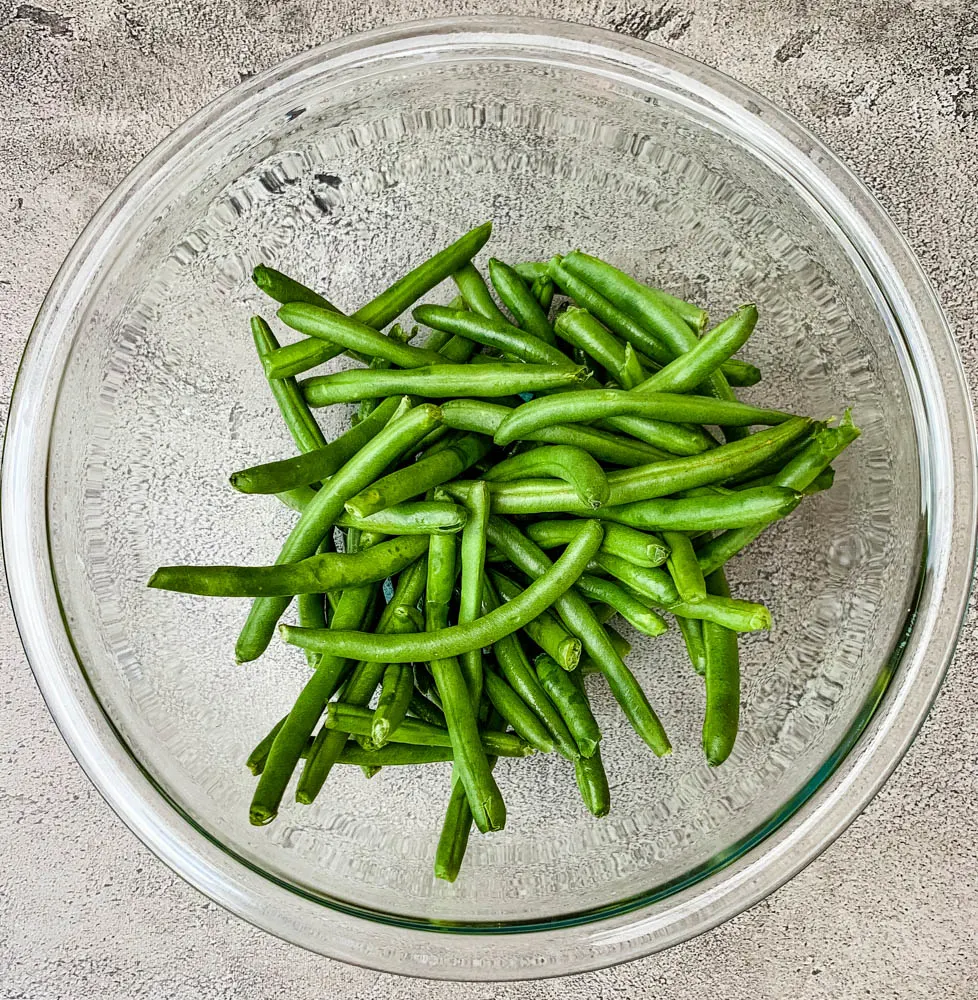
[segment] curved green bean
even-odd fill
[[[279,720],[262,740],[256,745],[247,758],[246,765],[254,776],[258,776],[263,772],[271,746],[276,736],[283,726],[286,720],[287,716]]]
[[[544,689],[559,711],[574,739],[581,756],[586,758],[593,756],[601,739],[601,733],[593,714],[583,687],[577,685],[566,670],[562,669],[551,657],[544,653],[534,659],[534,664],[538,677]]]
[[[424,535],[438,533],[456,533],[462,531],[467,523],[468,513],[464,506],[446,501],[420,501],[399,503],[363,518],[344,513],[337,518],[336,524],[341,527],[351,527],[391,535]]]
[[[610,606],[638,631],[651,637],[659,636],[667,631],[667,623],[655,612],[643,604],[627,591],[607,579],[589,574],[582,574],[575,586],[586,598],[602,602]]]
[[[603,469],[589,453],[580,448],[566,445],[545,445],[515,455],[496,464],[483,477],[489,482],[502,482],[541,477],[561,479],[572,487],[581,501],[593,508],[599,507],[607,501],[609,493],[607,477]]]
[[[547,391],[559,389],[584,381],[590,376],[584,368],[557,368],[552,365],[499,363],[482,365],[437,365],[405,370],[350,370],[307,379],[301,384],[307,402],[314,407],[405,393],[425,398],[437,398],[463,396],[488,397],[508,396],[513,393]]]
[[[260,263],[253,269],[252,279],[256,286],[271,298],[280,303],[303,302],[315,305],[328,310],[338,311],[336,307],[322,295],[278,270]]]
[[[528,333],[551,345],[556,345],[556,339],[545,310],[522,278],[515,270],[496,258],[490,258],[488,266],[490,279],[499,297],[511,312],[520,327]]]
[[[597,521],[582,522],[581,531],[553,564],[546,560],[547,571],[536,574],[536,578],[518,597],[474,622],[449,627],[417,636],[387,636],[353,632],[307,630],[283,624],[280,631],[287,642],[305,648],[319,650],[327,646],[333,653],[392,662],[404,662],[454,656],[469,649],[491,645],[503,636],[522,628],[557,601],[572,585],[600,547],[603,533]],[[489,536],[492,541],[492,526],[499,518],[490,518]],[[431,536],[432,542],[446,536]]]
[[[653,567],[664,565],[670,552],[661,538],[618,523],[609,521],[604,525],[605,533],[601,551],[616,555],[640,566]],[[569,519],[540,521],[526,525],[526,534],[542,548],[546,549],[566,544],[577,531],[576,521]]]
[[[633,362],[629,364],[624,345],[603,324],[584,309],[573,307],[560,313],[554,324],[554,330],[558,337],[592,357],[612,378],[626,389],[630,389],[643,380],[643,372],[636,355],[632,354]]]
[[[421,405],[394,419],[339,470],[316,494],[302,513],[283,546],[276,562],[280,564],[294,562],[312,555],[343,509],[343,504],[377,476],[384,468],[427,434],[441,419],[440,411],[435,406]],[[276,623],[290,602],[287,597],[259,597],[254,603],[236,645],[236,655],[239,662],[246,662],[260,656],[270,642]]]
[[[488,287],[477,267],[470,260],[452,274],[452,278],[466,306],[474,313],[489,319],[505,322],[509,322],[493,299]]]
[[[780,424],[790,419],[792,415],[780,411],[754,407],[734,401],[671,393],[644,393],[611,389],[607,390],[573,391],[535,398],[517,408],[505,417],[493,438],[497,445],[505,445],[521,438],[528,431],[555,424],[577,423],[623,415],[641,416],[679,423],[689,422],[743,426],[754,424]]]

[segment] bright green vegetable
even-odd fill
[[[551,657],[544,653],[537,657],[534,662],[538,677],[544,689],[560,713],[573,737],[582,757],[591,757],[596,751],[601,738],[601,733],[582,686],[578,686],[566,670],[562,669]]]
[[[540,446],[517,454],[494,465],[485,475],[486,480],[492,482],[504,482],[532,478],[556,478],[567,482],[575,491],[581,501],[594,508],[600,507],[608,499],[609,489],[606,474],[596,460],[583,449],[566,445]]]
[[[498,259],[490,258],[489,263],[490,279],[498,295],[517,321],[518,326],[533,336],[551,345],[556,345],[556,340],[553,328],[541,303],[517,272]]]
[[[471,515],[461,537],[461,578],[459,607],[457,620],[460,625],[476,621],[482,613],[487,524],[489,515],[489,492],[485,484],[476,483],[466,500]],[[481,646],[460,654],[459,661],[473,704],[478,704],[481,696],[483,667]]]
[[[706,688],[706,710],[703,727],[703,744],[710,766],[717,766],[726,760],[734,746],[739,724],[740,690],[740,673],[737,633],[713,622],[704,621],[702,627],[706,664],[705,684]],[[730,592],[722,569],[710,575],[707,581],[708,592],[718,597],[729,598]]]
[[[611,521],[604,525],[605,533],[601,551],[616,555],[640,566],[655,567],[665,563],[670,551],[661,538]],[[565,545],[578,529],[574,519],[539,521],[526,526],[526,534],[544,549]]]
[[[663,539],[670,548],[670,555],[666,565],[675,584],[681,600],[688,603],[696,603],[706,598],[707,594],[706,583],[697,561],[696,553],[688,535],[675,531],[664,531]]]

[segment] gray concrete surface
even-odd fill
[[[825,855],[772,897],[709,935],[648,960],[567,981],[508,986],[429,984],[349,968],[291,948],[228,915],[169,873],[112,815],[72,760],[40,701],[4,601],[0,619],[0,998],[318,998],[327,996],[400,998],[621,997],[693,998],[978,998],[978,722],[978,654],[974,610],[942,694],[915,745],[881,795]],[[349,31],[439,13],[487,12],[484,6],[462,0],[335,1],[273,0],[0,0],[0,403],[5,411],[22,345],[45,290],[77,232],[110,189],[157,140],[214,95],[295,52]],[[828,141],[872,187],[918,252],[953,321],[974,391],[978,383],[975,282],[978,220],[978,9],[969,2],[797,0],[775,6],[746,0],[555,0],[500,4],[495,12],[553,14],[656,40],[726,71],[790,110]]]

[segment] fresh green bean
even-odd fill
[[[718,442],[706,429],[698,425],[674,422],[639,416],[619,415],[597,421],[594,426],[614,432],[627,434],[639,441],[672,455],[679,456],[698,454],[716,447]]]
[[[414,368],[428,365],[444,363],[444,356],[436,351],[416,347],[380,333],[371,326],[331,310],[307,303],[286,303],[279,308],[278,316],[281,321],[294,330],[307,336],[342,346],[346,350],[354,350],[369,358],[378,358],[404,368]],[[274,373],[274,359],[270,358],[266,360],[266,372],[270,367]]]
[[[392,731],[397,730],[405,719],[414,687],[413,668],[408,664],[388,664],[382,679],[377,704],[374,710],[370,732],[370,740],[376,749],[388,742]]]
[[[478,620],[482,611],[487,524],[489,515],[489,490],[485,484],[477,481],[466,500],[470,516],[461,536],[460,552],[461,558],[461,577],[459,606],[457,620],[459,625]],[[482,694],[482,647],[460,653],[459,661],[473,704],[478,704]]]
[[[301,385],[309,406],[319,407],[342,402],[355,402],[361,399],[406,393],[426,398],[439,398],[461,396],[490,397],[507,396],[513,393],[556,390],[586,380],[589,372],[582,368],[557,368],[552,365],[499,363],[482,365],[437,365],[406,370],[351,370],[306,379]]]
[[[688,603],[697,603],[707,597],[706,583],[697,561],[696,552],[688,535],[678,531],[664,531],[663,537],[670,550],[667,567],[682,601]]]
[[[327,705],[324,723],[327,728],[339,730],[352,735],[372,736],[373,724],[373,714],[370,709],[337,701]],[[442,747],[451,746],[451,738],[447,729],[414,719],[405,718],[398,726],[391,729],[387,737],[387,742]],[[534,754],[534,748],[517,735],[488,729],[480,733],[481,742],[486,752],[499,756],[514,757],[525,757]]]
[[[491,444],[483,437],[470,434],[459,438],[444,448],[402,469],[397,470],[379,479],[347,501],[345,507],[348,514],[361,518],[368,517],[427,491],[451,479],[468,469],[491,450]]]
[[[419,501],[396,504],[361,519],[346,512],[337,519],[336,524],[341,527],[351,527],[388,534],[409,535],[415,534],[454,533],[460,532],[467,523],[468,513],[464,506],[445,501]]]
[[[285,723],[287,717],[283,717],[276,723],[265,737],[256,745],[247,758],[246,765],[255,777],[260,775],[264,769],[271,746],[276,736]]]
[[[299,780],[296,792],[297,801],[306,804],[311,803],[319,793],[333,765],[337,761],[346,741],[345,734],[335,734],[321,727]],[[423,592],[427,571],[427,560],[422,558],[400,574],[391,600],[380,616],[376,629],[377,633],[384,634],[404,628],[413,620],[406,609],[415,607]],[[345,702],[362,706],[368,703],[382,677],[387,664],[383,661],[359,661],[341,690]],[[339,628],[334,615],[333,628]]]
[[[665,460],[610,473],[608,479],[611,492],[607,505],[601,509],[603,517],[608,509],[632,502],[664,496],[684,489],[725,481],[738,473],[757,465],[786,444],[807,431],[810,421],[799,417],[773,428],[758,432],[741,441],[729,443],[699,455]],[[567,512],[585,514],[594,513],[579,501],[571,488],[536,482],[492,486],[492,507],[495,514],[522,514]],[[444,488],[454,496],[465,491],[454,482]]]
[[[546,611],[523,626],[523,630],[539,647],[550,655],[566,670],[572,670],[577,666],[582,652],[582,645],[579,639],[571,635],[553,615]],[[515,600],[523,590],[513,580],[498,572],[492,571],[489,575],[500,597],[507,602]]]
[[[517,635],[512,634],[503,637],[493,644],[492,651],[497,664],[507,683],[544,724],[552,737],[554,745],[558,752],[569,759],[577,757],[576,746],[565,724],[540,684]],[[483,606],[486,613],[500,606],[500,598],[488,577],[484,577]]]
[[[799,490],[807,489],[841,452],[859,436],[860,430],[852,423],[851,414],[847,411],[839,427],[821,427],[797,454],[792,457],[779,473],[775,474],[774,483],[778,486]],[[709,575],[724,565],[726,561],[753,541],[767,525],[758,524],[726,532],[710,541],[697,551],[697,559],[704,574]]]
[[[635,387],[636,391],[643,392],[653,391],[679,393],[692,391],[706,380],[749,339],[757,320],[757,309],[752,303],[741,307],[730,317],[711,330],[684,353],[679,355],[662,369]]]
[[[593,756],[601,739],[601,733],[582,687],[577,685],[566,670],[562,669],[551,657],[544,653],[534,659],[537,675],[544,689],[559,711],[574,739],[581,756],[586,758]]]
[[[454,754],[451,748],[441,747],[390,743],[378,749],[368,750],[351,741],[345,744],[337,759],[338,764],[354,764],[367,769],[403,765],[413,765],[454,761]],[[367,776],[371,777],[376,771],[368,771]]]
[[[554,741],[546,726],[509,685],[506,681],[491,670],[486,670],[484,677],[485,691],[495,710],[504,718],[520,737],[541,752],[548,753],[555,749]]]
[[[489,319],[508,322],[506,317],[496,304],[478,268],[470,261],[453,273],[452,277],[466,306],[474,313]]]
[[[308,740],[328,701],[340,684],[348,666],[346,658],[324,652],[315,671],[310,677],[272,742],[262,774],[252,799],[249,815],[251,824],[264,825],[271,821],[276,815],[284,793]],[[332,618],[331,626],[335,628],[356,627],[364,622],[372,599],[373,587],[345,590]]]
[[[537,300],[548,319],[554,295],[555,288],[554,283],[547,275],[533,280],[531,287],[531,293]]]
[[[584,309],[572,307],[560,313],[554,324],[554,330],[558,337],[592,357],[617,382],[628,390],[643,380],[643,372],[635,354],[631,354],[635,361],[629,366],[624,345],[600,322]]]
[[[696,672],[702,676],[706,675],[706,654],[703,639],[702,622],[698,620],[676,615],[675,619],[683,638],[691,664]]]
[[[663,565],[668,558],[669,550],[660,537],[611,521],[604,525],[605,535],[601,550],[620,557],[641,566],[654,567]],[[573,519],[540,521],[526,525],[526,534],[544,549],[565,545],[578,529]]]
[[[610,810],[610,790],[599,747],[590,757],[581,757],[574,761],[575,779],[584,804],[595,817],[604,817]]]
[[[522,438],[526,432],[555,424],[585,422],[620,415],[635,415],[680,423],[689,422],[747,426],[751,424],[782,424],[792,416],[781,411],[753,407],[734,401],[671,393],[642,393],[610,389],[566,392],[535,398],[514,410],[504,418],[494,437],[496,445],[505,445]]]
[[[668,626],[664,619],[628,592],[607,579],[589,574],[582,574],[576,585],[579,592],[587,598],[603,602],[609,605],[638,631],[653,638],[667,631]]]
[[[630,467],[672,457],[660,449],[611,433],[580,425],[559,425],[542,429],[527,436],[527,440],[558,445],[578,446],[603,462]],[[443,415],[447,426],[492,437],[511,408],[486,401],[467,399],[453,399],[442,404]]]
[[[344,502],[370,482],[390,463],[406,451],[440,421],[441,415],[437,407],[422,404],[399,417],[395,415],[387,426],[370,441],[329,480],[301,514],[281,550],[277,564],[296,562],[313,554],[342,511]],[[236,656],[240,663],[257,658],[267,647],[277,622],[290,602],[288,597],[261,597],[256,599],[236,644]]]
[[[704,621],[702,627],[706,661],[705,685],[706,689],[706,709],[703,727],[702,739],[708,762],[712,766],[718,766],[728,758],[734,746],[739,724],[740,692],[740,672],[737,633],[709,621]],[[708,592],[718,597],[729,598],[730,592],[722,568],[711,574],[707,581]]]
[[[520,275],[506,264],[495,258],[489,258],[489,271],[490,279],[499,297],[511,312],[520,327],[528,333],[551,345],[557,345],[553,329],[542,306]]]
[[[569,587],[552,602],[569,630],[579,638],[590,656],[600,667],[616,699],[639,736],[659,755],[668,754],[671,749],[667,736],[640,686],[617,653],[604,627],[598,623],[583,597]],[[520,570],[535,579],[524,594],[529,593],[535,584],[550,575],[561,560],[566,559],[577,539],[568,546],[556,563],[552,564],[543,551],[511,524],[495,516],[490,518],[487,536],[489,541],[501,549]],[[515,601],[506,606],[512,607]]]
[[[565,445],[544,446],[515,455],[496,464],[485,475],[486,481],[501,482],[541,477],[561,479],[572,487],[581,501],[593,508],[599,507],[608,500],[609,488],[605,472],[594,458],[581,448]]]
[[[147,585],[152,588],[209,596],[254,597],[291,596],[298,594],[319,594],[384,580],[416,560],[426,550],[428,542],[425,536],[405,535],[385,541],[363,552],[353,554],[326,552],[295,562],[256,567],[228,566],[171,566],[158,568]]]
[[[493,319],[471,312],[453,311],[438,305],[423,305],[415,308],[413,315],[416,321],[436,329],[443,329],[481,344],[501,351],[509,357],[531,364],[570,368],[576,367],[574,360],[547,341],[532,335],[527,337],[526,333],[503,318]]]
[[[549,277],[548,270],[548,262],[538,261],[540,262],[519,262],[513,266],[513,270],[526,281],[532,281]]]
[[[304,453],[325,446],[326,442],[321,430],[294,378],[267,378],[268,384],[285,423],[298,449]],[[261,317],[253,316],[251,322],[253,339],[259,358],[263,363],[278,347],[278,343],[267,323]]]
[[[327,444],[289,459],[264,464],[232,473],[229,481],[233,487],[241,492],[263,494],[279,493],[326,479],[338,470],[384,427],[402,403],[400,397],[392,396],[384,401],[366,418]]]
[[[353,632],[307,630],[282,624],[280,631],[286,641],[297,646],[318,650],[328,646],[333,653],[394,662],[404,662],[454,656],[469,649],[491,645],[503,636],[522,628],[557,601],[571,586],[600,547],[603,532],[596,521],[582,522],[581,531],[553,564],[540,552],[547,565],[518,597],[474,622],[449,627],[417,636],[387,636]],[[499,518],[490,518],[489,538],[494,542],[492,526]],[[445,536],[431,536],[432,543],[439,539],[453,540]]]
[[[253,270],[252,278],[256,286],[271,298],[280,303],[300,302],[309,303],[333,311],[338,311],[336,307],[320,294],[276,269],[259,263]]]
[[[379,295],[352,314],[351,318],[378,330],[386,326],[424,295],[475,255],[491,235],[491,222],[485,222],[408,273]],[[282,348],[276,358],[277,368],[294,375],[316,367],[343,352],[341,347],[308,338]]]
[[[426,659],[440,696],[455,757],[455,773],[464,786],[475,823],[482,833],[502,829],[505,824],[506,809],[482,746],[473,702],[455,654],[442,656],[432,652]],[[430,545],[425,611],[425,623],[429,637],[439,631],[448,631],[448,613],[455,577],[455,542],[453,538],[442,536],[431,536]],[[479,622],[471,622],[468,627],[476,626]]]

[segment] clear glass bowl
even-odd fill
[[[27,654],[55,720],[90,778],[136,835],[187,880],[236,913],[297,944],[378,969],[437,977],[499,979],[565,974],[625,960],[689,938],[754,903],[814,858],[867,803],[905,751],[935,695],[959,629],[973,567],[976,465],[969,402],[947,324],[906,245],[868,193],[820,143],[760,97],[697,63],[650,45],[572,25],[508,19],[430,22],[381,30],[311,51],[221,97],[150,154],[105,204],[72,251],[39,313],[17,382],[3,470],[3,527],[10,587]],[[291,451],[253,356],[247,316],[272,310],[248,281],[252,265],[263,260],[307,280],[350,308],[474,224],[494,218],[493,252],[510,261],[582,246],[722,314],[746,299],[759,303],[762,320],[748,353],[766,377],[748,396],[826,418],[851,404],[864,436],[838,464],[837,484],[759,542],[732,567],[734,589],[771,605],[775,630],[743,641],[743,730],[731,761],[708,769],[698,739],[704,693],[674,636],[639,643],[631,659],[672,735],[675,753],[661,762],[648,753],[596,687],[615,807],[607,820],[592,820],[579,805],[568,768],[553,758],[500,764],[511,820],[504,833],[473,839],[462,877],[452,886],[431,877],[432,854],[448,787],[448,766],[408,772],[390,769],[366,784],[358,769],[337,770],[314,807],[287,806],[272,827],[255,829],[246,820],[253,780],[242,764],[253,743],[288,709],[307,672],[301,656],[277,645],[258,662],[236,667],[231,648],[248,602],[195,599],[147,590],[149,572],[162,562],[261,562],[273,558],[285,527],[276,501],[233,493],[228,471]]]

